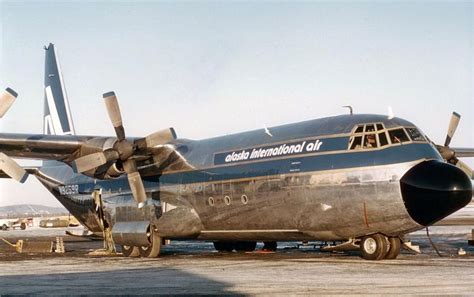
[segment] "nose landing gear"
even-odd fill
[[[360,250],[362,258],[369,260],[394,259],[400,254],[401,240],[397,237],[388,237],[382,234],[377,233],[362,237],[360,244]]]

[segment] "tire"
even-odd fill
[[[25,230],[26,229],[26,225],[23,221],[20,226],[21,230]]]
[[[273,241],[269,241],[271,242],[264,242],[264,245],[263,250],[266,251],[271,251],[275,252],[277,249],[277,242]]]
[[[388,238],[389,244],[389,248],[387,254],[385,255],[385,259],[396,259],[397,257],[400,253],[401,246],[401,242],[399,238],[397,237],[390,237]]]
[[[368,235],[363,237],[360,243],[360,249],[362,258],[369,260],[380,260],[384,258],[388,251],[388,239],[384,236],[380,234],[374,234]]]
[[[1,228],[3,231],[6,231],[8,228],[9,227],[5,224],[3,224]]]
[[[138,247],[132,246],[122,245],[121,248],[123,256],[128,257],[137,257],[140,255]]]
[[[154,258],[158,257],[159,256],[161,251],[162,241],[161,237],[155,232],[153,226],[148,233],[148,237],[150,244],[150,246],[143,246],[139,247],[139,252],[141,257]]]
[[[233,242],[225,241],[216,241],[214,242],[213,242],[215,249],[219,252],[232,252],[234,248],[234,244]]]
[[[235,243],[235,250],[238,252],[250,252],[255,250],[256,246],[256,242],[248,241],[239,241]]]

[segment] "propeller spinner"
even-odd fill
[[[146,193],[141,176],[140,176],[134,156],[138,151],[145,152],[158,145],[164,144],[177,138],[173,128],[166,129],[155,132],[143,138],[136,139],[133,142],[125,138],[125,130],[123,126],[121,113],[117,98],[114,92],[108,92],[103,95],[105,104],[108,114],[116,133],[117,139],[114,144],[113,148],[83,156],[73,161],[73,167],[76,172],[84,172],[96,168],[109,162],[120,162],[123,166],[124,171],[127,175],[128,181],[134,198],[138,204],[139,209],[144,206],[146,199]]]

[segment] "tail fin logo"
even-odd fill
[[[67,96],[56,52],[53,44],[49,44],[45,49],[45,64],[44,83],[45,89],[44,112],[44,134],[63,135],[73,135],[75,134]]]
[[[50,86],[47,86],[45,89],[46,104],[49,110],[49,114],[45,114],[44,121],[44,126],[45,124],[44,130],[45,134],[62,135],[66,134],[63,130],[56,106],[54,98]],[[70,134],[71,134],[69,130],[67,134]]]

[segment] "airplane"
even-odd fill
[[[178,139],[173,128],[164,129],[144,137],[126,137],[117,98],[115,92],[107,92],[103,96],[107,112],[115,131],[115,136],[76,135],[54,44],[49,44],[45,49],[45,67],[44,134],[0,134],[0,175],[23,182],[29,174],[33,175],[91,232],[102,232],[105,226],[110,229],[114,243],[121,246],[124,256],[158,257],[165,240],[181,239],[213,241],[217,251],[253,251],[258,241],[264,241],[267,248],[275,250],[277,241],[337,241],[360,250],[362,258],[369,260],[395,259],[399,254],[403,235],[429,226],[467,205],[472,199],[472,171],[459,157],[474,157],[474,148],[451,148],[450,144],[461,116],[453,112],[444,145],[436,145],[413,123],[393,116],[365,114],[348,114],[312,120],[201,140]],[[1,96],[0,109],[2,117],[17,95],[10,88]],[[42,167],[22,168],[12,158],[43,159]]]

